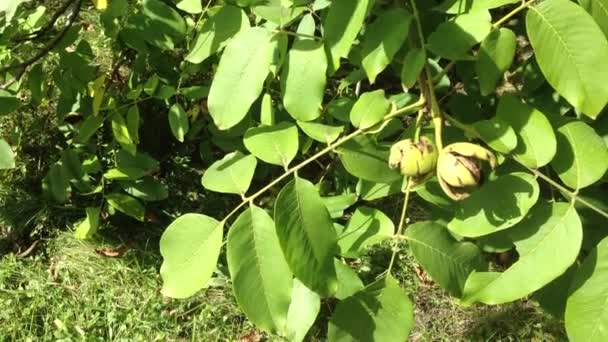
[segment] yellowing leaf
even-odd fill
[[[107,9],[107,4],[108,6],[107,0],[92,0],[94,5],[96,9],[100,10],[104,10]]]

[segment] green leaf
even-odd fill
[[[323,28],[326,47],[329,58],[329,70],[332,74],[340,68],[340,58],[347,57],[354,42],[363,24],[370,6],[375,1],[371,0],[362,0],[358,1],[346,0],[333,0],[330,6],[326,17],[323,23]]]
[[[408,34],[412,16],[405,10],[401,8],[394,8],[378,15],[377,19],[367,27],[363,40],[361,55],[363,56],[361,64],[367,75],[370,83],[374,84],[377,75],[387,67],[403,44]]]
[[[425,182],[422,186],[416,188],[417,193],[423,200],[432,204],[438,207],[438,208],[448,210],[451,214],[454,210],[453,206],[455,205],[455,201],[448,197],[442,189],[437,178],[433,177]]]
[[[179,13],[163,2],[159,0],[144,0],[143,3],[142,13],[146,16],[143,27],[137,28],[146,32],[141,36],[151,44],[157,46],[162,49],[172,50],[176,44],[183,40],[186,34],[187,27],[186,23]]]
[[[61,159],[61,164],[64,170],[66,176],[80,191],[85,192],[90,191],[90,186],[88,177],[86,176],[79,157],[77,153],[72,149],[67,149],[62,152]]]
[[[578,3],[594,18],[596,22],[604,33],[604,35],[608,37],[608,0],[578,0]]]
[[[376,281],[353,295],[338,303],[329,323],[328,336],[328,341],[332,342],[343,341],[368,341],[399,342],[407,340],[410,330],[414,324],[413,309],[412,303],[396,281],[391,275],[387,276]]]
[[[260,329],[272,333],[276,333],[284,331],[286,324],[292,289],[292,276],[284,257],[277,237],[273,220],[263,209],[253,206],[241,214],[231,227],[227,240],[227,259],[235,295],[237,302],[248,318]]]
[[[10,146],[4,139],[0,139],[0,170],[5,169],[10,169],[15,167],[15,163],[14,156],[13,152]]]
[[[504,6],[504,5],[516,3],[519,1],[517,0],[446,0],[439,5],[435,7],[436,10],[452,14],[466,13],[467,12],[481,10],[486,10]]]
[[[111,180],[136,180],[141,178],[146,175],[146,171],[142,169],[138,168],[114,168],[109,170],[102,176],[106,179]]]
[[[160,241],[160,252],[164,259],[160,271],[163,281],[162,294],[174,298],[186,298],[191,296],[206,285],[215,270],[222,244],[223,230],[223,223],[205,215],[195,214],[186,214],[176,219],[166,230],[163,234]]]
[[[546,116],[538,110],[522,102],[517,97],[510,95],[506,95],[501,97],[498,105],[496,117],[510,125],[518,136],[518,141],[517,146],[513,153],[516,158],[525,165],[532,168],[539,168],[549,163],[555,155],[557,145],[554,131]]]
[[[32,100],[32,104],[36,105],[40,104],[44,96],[44,92],[46,88],[46,78],[42,67],[42,63],[38,63],[33,66],[30,70],[28,75],[27,86],[30,91]],[[4,109],[6,104],[2,104],[2,99],[0,99],[0,108]]]
[[[459,202],[454,218],[447,226],[452,232],[465,237],[477,237],[490,234],[511,227],[521,221],[539,198],[539,185],[532,175],[520,172],[514,172],[489,181],[463,201]]]
[[[354,126],[361,129],[365,129],[373,126],[381,121],[388,112],[390,108],[390,101],[386,100],[384,89],[379,89],[374,91],[362,94],[353,106],[350,115],[350,120]]]
[[[116,156],[116,163],[118,168],[123,169],[139,169],[143,170],[147,172],[154,171],[159,169],[159,162],[145,153],[141,153],[139,152],[134,155],[132,155],[121,149]]]
[[[251,183],[257,164],[257,159],[252,155],[245,155],[238,151],[226,155],[223,159],[213,163],[204,173],[202,179],[202,184],[206,189],[217,192],[238,194],[244,197]]]
[[[286,185],[279,194],[275,203],[275,219],[277,234],[284,254],[288,264],[294,275],[310,289],[325,297],[329,296],[335,293],[337,289],[337,282],[335,268],[332,260],[337,249],[336,236],[330,216],[315,186],[306,180],[296,177],[295,179]]]
[[[202,4],[200,0],[182,0],[176,4],[176,7],[181,10],[182,10],[191,14],[197,14],[203,12],[203,9]]]
[[[405,234],[412,253],[418,262],[430,276],[434,280],[452,295],[457,297],[461,297],[467,277],[474,271],[482,271],[487,269],[487,264],[480,249],[474,244],[470,242],[458,242],[451,236],[445,227],[435,222],[426,221],[416,223],[408,227]]]
[[[0,115],[8,114],[13,112],[21,106],[21,101],[17,97],[5,90],[0,89]]]
[[[209,111],[217,127],[221,130],[226,130],[238,124],[246,115],[253,103],[260,95],[271,64],[276,46],[276,41],[272,32],[264,28],[254,27],[241,32],[234,37],[227,46],[223,54],[212,82],[208,100]]]
[[[339,260],[334,258],[334,262],[338,281],[338,289],[335,295],[337,299],[343,300],[351,296],[364,288],[364,284],[355,271],[350,267]]]
[[[605,62],[608,58],[608,41],[592,17],[579,6],[568,0],[547,0],[529,8],[526,18],[527,33],[535,53],[536,60],[543,74],[550,85],[573,106],[592,118],[596,118],[608,102],[608,84],[604,80],[608,79],[608,66]]]
[[[129,135],[134,143],[137,144],[139,143],[139,133],[140,115],[139,110],[137,106],[132,106],[128,111],[126,117],[126,124],[128,129]]]
[[[528,216],[509,232],[516,246],[519,258],[512,266],[502,273],[494,272],[481,272],[471,274],[466,282],[463,301],[467,303],[480,302],[487,304],[497,304],[509,302],[522,298],[546,285],[566,271],[575,261],[579,253],[582,241],[582,228],[580,220],[573,206],[568,203],[551,203],[541,202],[533,208]]]
[[[505,121],[498,117],[494,117],[493,119],[477,121],[472,125],[476,132],[480,135],[481,139],[493,149],[501,153],[508,154],[517,147],[518,143],[517,136],[512,127],[508,125]]]
[[[123,190],[130,195],[145,201],[160,201],[164,200],[168,198],[168,191],[167,186],[163,184],[151,177],[146,177],[133,181],[123,181],[119,183]]]
[[[238,7],[228,5],[220,6],[218,11],[206,20],[203,25],[192,46],[191,50],[185,58],[185,60],[191,63],[198,64],[204,61],[224,46],[238,33],[250,27],[249,21],[245,13]]]
[[[320,310],[321,301],[319,296],[314,292],[310,290],[295,277],[293,280],[293,287],[289,309],[287,318],[286,335],[290,342],[301,342],[314,323]]]
[[[260,122],[262,125],[266,125],[270,126],[275,124],[275,112],[273,107],[272,98],[269,93],[265,93],[262,98],[261,104],[260,115]]]
[[[97,131],[102,125],[104,121],[104,116],[97,116],[91,115],[85,119],[85,121],[79,126],[78,133],[75,139],[75,142],[83,144],[87,142]]]
[[[286,5],[283,0],[267,0],[261,5],[254,6],[252,10],[257,16],[282,27],[291,23],[304,12],[305,8],[303,7],[291,7],[289,3]]]
[[[338,149],[338,153],[341,161],[345,169],[354,176],[369,181],[383,183],[391,183],[403,178],[397,171],[390,169],[388,165],[389,147],[377,144],[370,138],[366,136],[359,136],[341,145]]]
[[[362,200],[368,201],[372,201],[389,196],[393,194],[399,193],[401,190],[402,182],[401,178],[396,180],[391,183],[382,183],[367,181],[359,178],[356,188],[356,193],[360,196]]]
[[[296,156],[298,149],[298,132],[297,128],[294,124],[287,122],[282,122],[273,126],[262,126],[254,128],[250,128],[244,135],[244,142],[245,146],[254,156],[268,163],[276,165],[281,165],[288,169],[289,164]]]
[[[602,178],[608,169],[608,149],[602,138],[588,125],[581,121],[576,121],[565,124],[557,129],[557,153],[551,164],[553,168],[557,173],[561,180],[569,187],[577,190],[593,184]]]
[[[139,200],[127,195],[116,193],[111,193],[105,196],[107,201],[110,206],[119,211],[142,222],[146,221],[145,220],[145,209]]]
[[[327,114],[332,117],[342,122],[346,123],[350,123],[350,112],[355,102],[352,98],[342,97],[337,99],[333,100],[327,105],[326,110]]]
[[[585,259],[581,267],[575,274],[574,279],[570,287],[571,293],[567,301],[565,316],[565,321],[566,331],[569,339],[574,342],[580,341],[597,342],[606,341],[608,338],[608,288],[606,285],[608,282],[608,238],[604,238],[597,246]]]
[[[90,239],[96,232],[99,226],[100,208],[94,207],[89,207],[85,209],[86,213],[86,218],[79,223],[76,228],[74,233],[74,237],[81,240]]]
[[[490,31],[492,27],[490,13],[485,10],[477,10],[468,13],[459,15],[454,19],[440,24],[434,32],[428,37],[428,49],[438,55],[445,58],[453,60],[475,60],[469,51],[473,46],[482,41]]]
[[[71,190],[70,184],[65,171],[61,163],[54,163],[50,168],[47,174],[42,181],[42,185],[43,193],[48,197],[60,203],[66,202],[70,194]]]
[[[322,198],[324,204],[328,210],[332,219],[341,218],[344,214],[344,210],[345,210],[357,202],[358,196],[352,193],[348,193],[346,194],[333,196],[323,197]]]
[[[338,238],[338,245],[340,248],[340,254],[347,257],[355,258],[361,255],[367,247],[381,242],[389,238],[394,235],[395,229],[393,221],[381,211],[370,207],[360,206],[355,210],[342,233]]]
[[[137,147],[134,143],[124,118],[120,113],[114,113],[111,118],[112,131],[115,139],[121,146],[123,149],[133,155],[135,155]]]
[[[486,96],[494,92],[497,84],[503,77],[504,74],[512,64],[516,49],[516,36],[512,31],[506,28],[501,28],[491,32],[482,42],[480,48],[476,65],[476,69],[479,80],[481,95]]]
[[[344,126],[332,126],[314,122],[307,122],[297,121],[297,124],[302,130],[305,134],[313,139],[322,143],[329,144],[333,142],[342,134],[344,130]]]
[[[411,88],[417,81],[418,77],[423,69],[427,58],[425,49],[417,48],[411,48],[407,53],[404,60],[401,73],[400,75],[402,84],[407,88]]]
[[[286,65],[283,70],[282,81],[283,103],[288,113],[297,120],[302,121],[310,121],[315,119],[320,116],[326,82],[327,58],[322,43],[311,39],[296,39],[296,40],[289,52]]]
[[[176,139],[181,142],[184,142],[184,137],[188,132],[190,127],[189,122],[188,115],[181,105],[179,103],[175,103],[170,109],[168,114],[170,127],[173,134]]]

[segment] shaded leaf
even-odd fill
[[[515,172],[497,178],[488,182],[464,200],[460,202],[456,210],[454,219],[447,225],[452,232],[465,237],[477,237],[490,234],[513,226],[523,219],[539,198],[539,185],[533,176],[527,173]]]
[[[105,196],[107,201],[110,206],[119,211],[142,222],[145,221],[145,209],[139,200],[127,195],[116,193],[110,193]]]
[[[487,269],[487,264],[480,249],[474,244],[470,242],[458,242],[451,236],[445,227],[435,222],[426,221],[416,223],[408,227],[405,234],[410,246],[411,251],[418,262],[431,277],[452,295],[457,297],[461,297],[467,277],[474,271],[483,271]]]
[[[512,31],[506,28],[501,28],[491,32],[482,42],[480,48],[476,65],[476,69],[479,80],[481,94],[485,96],[494,92],[497,84],[502,78],[504,73],[508,70],[512,63],[515,55],[516,45],[516,36]]]
[[[390,169],[388,165],[389,147],[377,144],[370,138],[366,136],[359,136],[341,145],[338,149],[338,153],[341,161],[346,170],[355,177],[374,182],[385,183],[390,183],[403,178],[397,171]]]
[[[256,158],[252,155],[245,155],[238,151],[226,155],[223,159],[213,163],[204,173],[202,179],[202,185],[209,190],[224,193],[232,193],[244,196],[250,185],[256,168],[257,162]]]
[[[394,235],[395,229],[393,221],[381,211],[370,207],[360,206],[354,212],[348,222],[343,232],[338,236],[338,243],[341,255],[352,258],[357,257],[369,246],[383,241]]]
[[[491,29],[491,18],[489,12],[482,10],[478,10],[459,15],[453,20],[442,23],[436,29],[428,38],[428,49],[440,56],[448,59],[457,60],[472,60],[475,58],[471,55],[470,50],[473,46],[482,41]]]
[[[497,304],[509,302],[522,298],[546,285],[566,271],[575,261],[579,253],[582,241],[582,228],[580,220],[573,206],[568,203],[552,203],[540,202],[523,221],[509,231],[519,255],[519,259],[504,272],[480,272],[471,274],[466,282],[463,301],[467,303],[480,302],[487,304]]]
[[[363,41],[361,54],[363,58],[361,62],[362,66],[366,73],[371,84],[373,84],[378,74],[386,68],[402,45],[407,37],[412,16],[406,10],[399,8],[394,8],[378,15],[375,21],[368,26],[365,34],[362,39]]]
[[[305,285],[322,296],[329,296],[337,291],[337,281],[333,257],[337,249],[336,236],[329,213],[324,205],[318,192],[314,185],[306,180],[296,177],[296,178],[285,186],[278,195],[275,204],[275,219],[277,234],[284,254],[288,264],[294,275]]]
[[[373,1],[367,0],[354,1],[350,0],[333,0],[323,24],[325,43],[329,58],[329,72],[334,73],[340,67],[340,58],[348,56],[352,45],[356,38],[362,26],[367,15],[368,9]]]
[[[414,323],[412,303],[393,277],[389,275],[374,282],[352,296],[338,303],[329,323],[328,336],[328,341],[372,341],[401,342],[406,340]]]
[[[262,126],[254,128],[250,128],[244,135],[244,143],[246,148],[256,157],[266,162],[271,164],[283,166],[287,168],[296,155],[298,150],[298,129],[294,124],[287,122],[282,122],[273,126]]]

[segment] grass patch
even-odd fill
[[[9,340],[55,341],[59,339],[97,341],[141,340],[166,341],[234,341],[246,336],[257,336],[262,340],[275,341],[281,338],[258,333],[241,313],[236,305],[223,267],[211,287],[186,300],[169,300],[160,294],[161,281],[158,271],[161,261],[158,253],[157,238],[140,238],[120,258],[110,258],[96,253],[96,248],[121,245],[121,241],[105,240],[86,242],[75,240],[69,233],[62,233],[42,247],[36,257],[24,258],[8,255],[0,260],[0,319],[2,323],[2,338]],[[525,301],[499,306],[477,306],[462,308],[439,287],[416,274],[417,266],[405,249],[395,268],[395,275],[416,302],[416,325],[411,335],[412,341],[508,340],[565,341],[562,324],[542,312],[534,303]],[[389,247],[382,245],[374,249],[355,265],[364,281],[369,281],[382,271],[390,254]],[[324,341],[331,307],[324,305],[323,312],[308,336],[307,341]]]

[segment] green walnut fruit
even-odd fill
[[[455,200],[461,200],[468,197],[471,190],[479,186],[482,179],[482,161],[486,161],[492,169],[496,167],[496,157],[492,152],[485,148],[475,144],[462,142],[449,145],[443,149],[439,156],[437,164],[437,173],[439,182],[444,192],[451,198]]]
[[[398,169],[402,175],[413,178],[415,181],[419,182],[433,173],[437,165],[438,151],[430,139],[426,137],[421,137],[418,142],[408,139],[403,140],[396,143],[391,147],[389,158],[389,166],[393,169]]]

